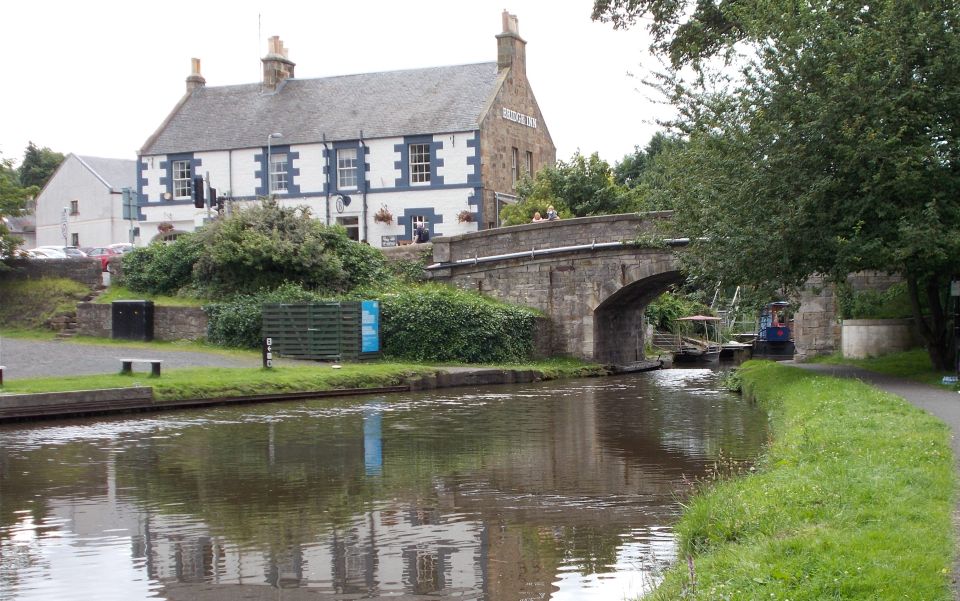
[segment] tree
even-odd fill
[[[39,189],[43,187],[65,158],[63,154],[52,151],[49,147],[38,148],[31,140],[25,150],[23,160],[18,170],[20,182],[24,186],[35,186]]]
[[[640,185],[645,173],[652,165],[654,158],[676,140],[661,132],[656,132],[643,150],[638,145],[632,154],[627,155],[613,167],[614,180],[618,185],[630,188]]]
[[[840,279],[859,269],[901,274],[907,284],[917,323],[936,369],[949,366],[951,340],[944,295],[946,282],[960,270],[960,71],[954,67],[960,59],[960,8],[954,1],[849,3],[772,1],[681,2],[674,0],[597,0],[593,16],[625,26],[646,12],[656,51],[668,54],[674,67],[659,75],[661,87],[681,110],[674,127],[687,136],[688,143],[670,155],[667,192],[676,208],[676,224],[695,241],[685,255],[694,273],[769,289],[800,285],[814,272]],[[739,52],[737,73],[723,72],[707,59],[723,53],[730,59],[732,50]],[[697,76],[688,82],[680,68],[693,66]]]
[[[615,182],[610,165],[595,153],[585,158],[578,150],[569,162],[559,161],[556,166],[540,169],[533,180],[525,179],[518,184],[519,203],[505,207],[501,212],[501,222],[510,225],[529,222],[534,212],[538,211],[545,216],[547,205],[553,205],[562,217],[598,215],[628,212],[632,210],[631,199],[626,190]]]
[[[27,200],[36,195],[39,189],[34,186],[25,187],[21,185],[17,172],[13,166],[12,160],[6,159],[0,159],[0,258],[11,258],[23,240],[18,237],[12,236],[5,218],[10,217],[16,217],[22,215],[25,211]],[[5,264],[0,261],[0,270],[6,268]]]

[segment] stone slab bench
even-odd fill
[[[120,358],[121,364],[121,375],[132,374],[133,370],[132,368],[134,363],[149,363],[151,366],[151,375],[158,378],[161,374],[161,365],[164,360],[151,359],[129,358]]]

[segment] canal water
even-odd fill
[[[0,600],[105,600],[350,599],[603,600],[632,598],[651,588],[677,552],[671,526],[692,483],[711,474],[716,464],[755,459],[767,437],[766,413],[721,388],[722,373],[700,369],[678,369],[614,377],[332,400],[314,400],[0,427]]]

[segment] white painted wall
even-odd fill
[[[71,244],[71,233],[79,234],[79,246],[102,246],[128,240],[128,223],[122,219],[122,209],[121,194],[115,193],[75,156],[69,154],[36,199],[36,242],[37,246],[50,245],[65,245],[61,230],[61,216],[64,208],[68,208],[68,226],[67,245]],[[69,214],[72,200],[77,200],[78,210],[76,214]]]
[[[475,211],[477,207],[468,205],[468,200],[473,192],[473,188],[435,189],[427,187],[381,192],[377,190],[393,188],[402,171],[395,166],[401,155],[393,149],[404,140],[397,137],[364,141],[370,152],[365,156],[370,168],[365,174],[373,191],[367,194],[366,237],[371,245],[379,247],[383,236],[397,235],[399,240],[410,237],[398,221],[406,209],[432,208],[443,220],[434,219],[434,235],[453,235],[478,230],[477,222],[458,223],[459,212],[466,210]],[[256,176],[261,164],[254,158],[263,152],[260,148],[197,153],[194,157],[202,160],[200,175],[209,175],[210,184],[220,192],[244,198],[255,197],[260,181]],[[172,223],[177,231],[191,231],[203,222],[207,210],[197,210],[190,204],[160,200],[165,189],[159,185],[160,178],[167,175],[158,166],[167,159],[164,155],[142,159],[148,164],[142,175],[148,180],[143,190],[149,194],[150,204],[141,209],[147,218],[140,224],[144,244],[158,235],[157,226],[162,222]],[[308,206],[316,219],[327,222],[327,198],[323,191],[326,179],[322,144],[292,146],[290,151],[300,154],[291,164],[301,173],[292,180],[306,196],[287,197],[281,193],[278,198],[283,206]],[[445,146],[438,151],[438,158],[443,160],[444,166],[438,168],[438,174],[443,176],[445,185],[464,185],[477,167],[467,164],[468,159],[476,154],[477,149],[466,144],[475,137],[474,131],[433,136]],[[336,223],[337,217],[357,217],[361,224],[361,238],[364,234],[363,193],[355,192],[350,194],[352,202],[341,214],[335,210],[335,196],[330,199],[330,223]],[[375,223],[372,215],[384,205],[395,216],[392,224]],[[332,142],[329,146],[332,155],[334,150]]]

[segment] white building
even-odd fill
[[[34,211],[36,222],[36,245],[77,246],[106,246],[113,243],[129,241],[132,222],[123,219],[122,188],[136,188],[137,175],[136,161],[130,160],[78,156],[72,153],[67,155],[37,197]]]
[[[194,229],[211,215],[207,208],[196,208],[191,197],[197,176],[226,197],[226,208],[272,195],[288,206],[308,206],[316,218],[345,226],[352,237],[380,247],[409,241],[418,223],[426,223],[432,235],[451,235],[497,226],[500,202],[511,199],[518,176],[555,163],[555,149],[525,74],[525,42],[519,35],[516,17],[503,12],[503,32],[497,36],[497,62],[309,79],[295,79],[293,63],[279,38],[271,38],[267,56],[263,58],[263,82],[208,88],[195,58],[185,95],[140,151],[137,168],[142,242]]]

